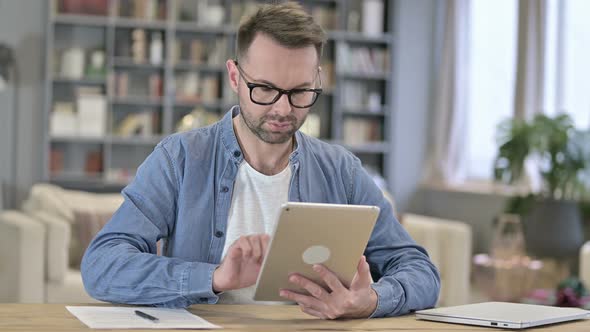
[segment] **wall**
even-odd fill
[[[45,40],[44,29],[46,22],[47,2],[35,0],[0,0],[0,43],[5,43],[12,47],[16,54],[20,83],[17,93],[18,97],[18,117],[14,119],[14,100],[12,86],[0,93],[0,183],[2,183],[4,200],[3,208],[15,207],[26,196],[31,185],[42,178],[42,155],[43,91]],[[16,140],[12,137],[16,129]],[[13,150],[16,145],[16,154]]]
[[[472,226],[473,236],[473,249],[475,253],[488,251],[493,219],[503,210],[506,200],[505,196],[479,193],[442,190],[419,187],[428,149],[427,149],[434,117],[432,104],[433,94],[433,86],[436,82],[438,61],[441,48],[444,21],[445,1],[423,0],[401,0],[397,2],[396,51],[398,58],[396,62],[394,88],[395,94],[393,151],[391,163],[394,168],[393,191],[399,213],[410,212],[454,220],[464,221]]]
[[[434,77],[435,45],[437,13],[440,8],[436,0],[401,0],[396,2],[394,35],[396,36],[394,58],[393,105],[393,125],[392,150],[390,164],[393,168],[393,196],[395,197],[397,210],[401,213],[407,210],[411,200],[420,183],[428,144],[428,128],[431,105],[431,85]]]
[[[416,213],[448,219],[466,222],[472,226],[473,236],[473,253],[479,253],[488,252],[492,233],[493,220],[503,211],[508,198],[503,195],[468,192],[441,190],[426,188],[422,188],[417,190],[410,203],[408,210]]]

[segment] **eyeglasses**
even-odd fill
[[[262,84],[249,82],[246,78],[246,75],[236,59],[234,62],[238,69],[240,75],[244,80],[250,92],[250,98],[253,103],[260,105],[272,105],[280,99],[282,95],[287,95],[290,104],[296,108],[309,108],[315,103],[322,92],[321,83],[321,77],[319,78],[320,88],[313,89],[305,88],[286,90],[281,89],[268,84]]]

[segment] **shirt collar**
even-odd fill
[[[233,118],[240,113],[240,107],[236,104],[227,112],[220,122],[221,128],[221,136],[222,142],[229,154],[231,159],[233,159],[238,164],[243,161],[243,154],[237,140],[233,125]],[[289,161],[293,163],[297,162],[302,151],[304,143],[304,136],[299,130],[295,133],[296,145],[294,150],[289,157]]]

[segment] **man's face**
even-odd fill
[[[241,58],[239,65],[242,71],[241,77],[238,69],[233,62],[227,64],[232,87],[238,94],[241,115],[244,123],[254,135],[264,142],[271,144],[279,144],[288,142],[305,121],[309,108],[295,108],[289,102],[287,95],[283,95],[272,105],[260,105],[253,102],[250,97],[250,91],[245,82],[264,84],[286,90],[297,88],[317,88],[319,83],[318,60],[316,50],[313,46],[296,49],[288,49],[278,44],[269,37],[259,33],[252,43],[245,57]]]

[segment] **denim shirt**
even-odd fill
[[[139,168],[133,181],[123,189],[124,202],[106,225],[93,240],[84,255],[81,268],[85,288],[92,297],[109,302],[174,307],[186,307],[193,304],[216,303],[218,299],[212,288],[212,276],[221,259],[234,183],[243,155],[234,132],[232,118],[240,112],[239,107],[235,106],[219,122],[207,127],[172,135],[162,140]],[[440,276],[425,251],[413,241],[395,218],[390,204],[354,155],[342,148],[296,132],[297,148],[289,155],[292,174],[289,191],[289,201],[366,205],[378,205],[381,211],[365,251],[374,282],[372,286],[378,296],[377,307],[372,316],[377,317],[398,315],[435,305],[440,290]],[[163,256],[156,255],[156,242],[164,238]]]

